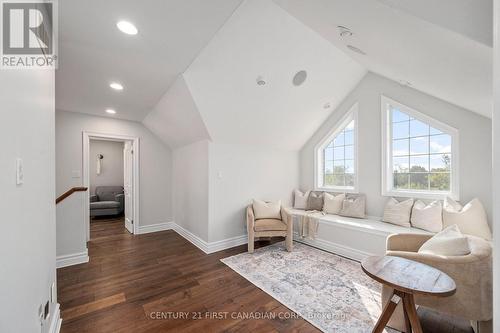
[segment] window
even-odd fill
[[[319,146],[315,150],[316,169],[315,176],[316,189],[333,190],[337,190],[345,192],[353,192],[357,190],[357,103],[349,111],[328,135],[321,141]]]
[[[453,128],[401,104],[382,96],[382,105],[384,137],[383,180],[383,195],[400,196],[408,196],[426,198],[441,198],[445,195],[449,195],[458,199],[458,172],[457,163],[458,131]]]

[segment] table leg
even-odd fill
[[[407,311],[405,306],[404,305],[404,298],[408,297],[406,296],[408,295],[403,295],[403,310],[404,314],[405,328],[405,332],[408,333],[412,333],[412,331],[411,324],[409,319],[409,315]]]
[[[401,296],[397,295],[395,291],[394,290],[389,300],[385,306],[383,311],[374,328],[371,333],[382,333],[394,311],[401,300]]]
[[[403,299],[403,305],[405,309],[405,310],[408,314],[409,319],[413,333],[423,333],[417,313],[414,298],[412,294],[405,294],[405,296]]]

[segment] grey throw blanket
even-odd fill
[[[316,238],[319,222],[319,218],[325,214],[319,211],[314,210],[312,211],[306,211],[304,215],[298,216],[299,220],[299,228],[298,232],[300,237],[307,239],[312,240]]]

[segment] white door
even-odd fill
[[[133,218],[134,214],[133,207],[134,207],[133,200],[133,150],[132,142],[125,142],[124,147],[124,184],[125,206],[125,226],[127,230],[131,233],[133,233]]]

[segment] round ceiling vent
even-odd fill
[[[293,81],[293,86],[299,86],[303,84],[306,80],[307,76],[307,71],[303,70],[299,71],[294,75],[292,82]]]

